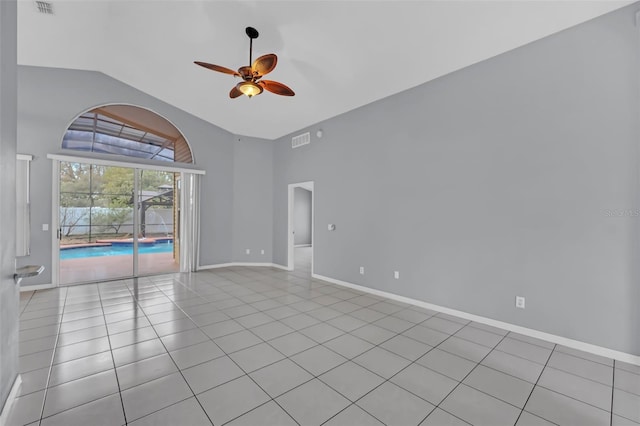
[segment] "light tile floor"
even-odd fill
[[[23,383],[7,425],[321,425],[640,425],[640,368],[425,309],[389,300],[309,278],[309,269],[302,267],[291,273],[271,268],[234,267],[191,274],[175,274],[78,286],[21,294],[20,367]]]

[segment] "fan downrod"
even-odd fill
[[[258,38],[259,34],[259,33],[255,28],[251,27],[246,27],[246,31],[245,29],[247,35],[250,39],[254,39]]]

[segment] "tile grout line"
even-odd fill
[[[550,366],[545,365],[545,369],[548,368],[552,370],[558,371],[577,378],[593,383],[593,384],[608,387],[610,387],[610,385],[601,382],[593,379],[589,377],[585,377],[579,374],[573,373],[575,372],[568,371],[562,368],[554,366]]]
[[[604,366],[611,367],[604,362],[596,361],[592,358],[592,359],[573,353],[566,352],[562,350],[563,347],[568,348],[562,345],[558,344],[554,344],[554,351],[556,350],[560,353],[564,355],[571,356],[578,358],[582,360],[587,361]],[[599,355],[595,355],[581,350],[575,349],[576,352],[583,352],[596,357],[605,358],[605,357]],[[612,360],[614,358],[608,358]]]
[[[538,385],[540,379],[544,373],[552,356],[555,351],[557,344],[555,344],[548,356],[547,360],[544,367],[541,371],[524,404],[523,405],[522,409],[516,420],[516,424],[520,418],[526,407],[534,391]],[[542,418],[541,416],[538,417]]]
[[[611,398],[610,419],[610,426],[613,426],[613,413],[614,403],[615,383],[615,377],[616,361],[614,358],[613,363],[612,373]]]
[[[104,306],[102,300],[102,293],[100,290],[101,286],[97,283],[97,290],[99,298],[100,304],[101,309],[103,313],[103,319],[105,328],[107,332],[107,340],[109,344],[109,350],[117,385],[118,387],[118,393],[122,409],[123,417],[125,422],[124,425],[128,424],[127,419],[120,383],[120,380],[118,376],[114,358],[113,353],[113,349],[111,341],[111,336],[108,331],[107,327],[106,316],[104,313]]]
[[[585,405],[589,406],[598,410],[603,411],[606,413],[606,409],[600,407],[593,404],[589,402],[584,401],[574,396],[568,395],[557,390],[541,385],[536,385],[536,386],[546,390],[565,397],[573,400]],[[576,377],[581,378],[580,376],[577,376],[573,375]],[[548,368],[552,368],[554,367],[550,367]],[[567,374],[571,374],[569,373],[567,372]]]
[[[23,314],[27,307],[30,303],[37,290],[31,293],[28,298],[21,310],[19,316],[19,318]]]
[[[41,426],[44,414],[46,399],[48,393],[54,360],[56,355],[58,339],[59,339],[60,331],[62,327],[62,317],[61,315],[60,322],[58,325],[58,333],[57,331],[54,344],[54,348],[52,352],[47,378],[42,401],[42,405],[40,413],[40,417],[38,421],[38,426]],[[65,310],[67,297],[68,297],[68,290],[65,290],[65,297],[63,305],[63,315]]]

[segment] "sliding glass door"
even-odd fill
[[[138,203],[137,207],[139,228],[138,237],[138,275],[148,275],[175,272],[179,272],[179,257],[176,252],[177,244],[179,238],[177,215],[178,210],[176,200],[178,200],[177,181],[177,173],[153,170],[137,170],[139,183],[137,191]]]
[[[64,285],[100,281],[179,271],[179,257],[175,254],[174,241],[177,236],[175,219],[178,215],[176,205],[176,187],[178,183],[174,173],[170,172],[61,161],[59,177],[59,226],[58,230],[59,250],[59,284]]]

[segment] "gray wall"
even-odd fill
[[[29,284],[51,283],[51,231],[43,232],[40,227],[44,223],[52,224],[51,197],[52,161],[46,158],[46,154],[58,151],[66,128],[77,115],[93,107],[108,103],[127,103],[149,108],[165,117],[180,129],[190,144],[197,165],[206,170],[206,175],[202,177],[201,208],[201,241],[200,264],[205,265],[230,262],[232,258],[232,226],[234,147],[232,134],[105,75],[95,72],[23,66],[18,66],[18,152],[34,155],[31,178],[32,200],[31,235],[32,255],[20,259],[21,264],[42,264],[46,266],[45,273],[36,279],[30,280]]]
[[[19,290],[13,281],[15,254],[15,228],[16,224],[15,211],[16,118],[17,112],[16,70],[17,50],[17,9],[15,0],[0,1],[0,413],[18,373],[18,322]]]
[[[272,183],[273,173],[273,143],[262,139],[246,137],[236,137],[233,143],[234,153],[234,182],[233,223],[233,260],[237,262],[249,262],[272,263],[273,189]],[[250,254],[246,255],[246,249],[250,249]],[[265,255],[261,254],[261,250],[265,250]]]
[[[640,355],[640,293],[638,282],[638,216],[639,65],[638,29],[634,25],[634,5],[319,124],[307,130],[324,129],[324,137],[292,151],[289,134],[276,142],[274,172],[274,263],[287,264],[287,183],[314,180],[315,202],[314,270],[318,274],[633,354]],[[514,308],[515,295],[526,296],[526,310]],[[327,223],[337,224],[335,232],[327,232]],[[401,280],[393,280],[393,270],[400,270]],[[358,266],[364,266],[367,273],[359,276]]]
[[[312,242],[311,238],[312,236],[311,230],[312,218],[312,195],[311,191],[301,188],[296,187],[294,190],[294,231],[295,229],[294,242],[295,245],[310,245]]]

